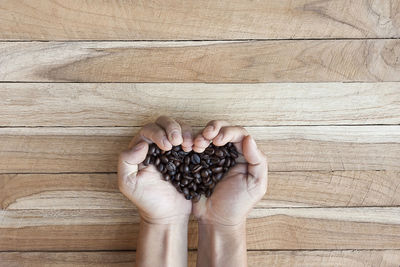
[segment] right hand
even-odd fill
[[[191,212],[192,204],[190,200],[186,200],[182,194],[177,191],[171,183],[163,180],[161,174],[153,165],[145,166],[142,163],[147,154],[150,143],[155,143],[161,149],[166,151],[171,150],[173,146],[181,145],[185,151],[191,151],[193,143],[191,130],[190,127],[184,124],[180,124],[169,117],[162,116],[157,119],[155,123],[151,123],[144,126],[136,137],[134,137],[129,146],[129,149],[121,153],[119,158],[118,173],[119,188],[121,192],[137,206],[140,216],[149,223],[166,224],[177,222],[187,221]]]
[[[195,138],[193,150],[197,152],[203,152],[211,141],[217,146],[224,146],[227,142],[232,142],[239,153],[236,166],[232,167],[225,175],[225,176],[216,186],[212,195],[207,199],[202,197],[199,202],[193,204],[193,214],[199,219],[200,223],[211,224],[216,224],[224,226],[232,226],[244,223],[247,215],[256,203],[263,197],[266,192],[267,186],[267,159],[264,153],[259,150],[254,140],[243,127],[231,126],[226,122],[222,121],[210,121],[204,131]]]

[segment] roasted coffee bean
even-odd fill
[[[168,157],[165,155],[164,154],[161,158],[161,162],[165,164],[167,164],[169,161]]]
[[[194,166],[192,171],[193,173],[197,173],[203,168],[202,165],[197,165],[195,166]]]
[[[176,169],[176,167],[173,162],[168,162],[166,166],[166,167],[168,170],[169,171],[174,172]]]
[[[200,163],[201,161],[201,159],[199,155],[197,154],[193,154],[191,157],[191,162],[196,165]]]
[[[214,167],[211,169],[213,173],[219,173],[223,171],[223,168],[221,167]]]
[[[201,177],[205,178],[209,176],[209,174],[207,170],[202,170],[201,173]]]
[[[223,166],[225,162],[225,158],[221,159],[221,160],[218,164],[218,166]]]
[[[173,146],[171,150],[167,151],[161,151],[154,143],[149,145],[149,150],[143,162],[145,166],[152,164],[162,173],[164,180],[171,182],[178,192],[185,194],[185,199],[193,199],[193,201],[198,201],[203,193],[207,197],[211,196],[215,187],[229,169],[236,164],[235,158],[239,157],[235,147],[231,142],[223,146],[216,146],[212,143],[205,149],[204,153],[187,152],[183,151],[181,146]]]
[[[214,154],[215,151],[214,150],[212,147],[207,147],[204,152],[206,155],[210,155]]]
[[[190,156],[186,156],[184,159],[184,161],[185,165],[189,165],[191,160]]]
[[[189,184],[189,180],[187,179],[181,179],[180,183],[182,184],[180,185],[187,186]]]
[[[215,155],[220,158],[223,158],[224,156],[224,152],[221,150],[219,149],[215,151]]]
[[[143,162],[144,165],[147,166],[150,164],[151,159],[151,155],[147,155],[144,161]]]

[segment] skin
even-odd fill
[[[256,144],[244,128],[231,126],[225,121],[212,121],[208,123],[206,128],[193,140],[190,127],[165,116],[161,116],[153,123],[145,125],[131,142],[128,150],[121,153],[119,161],[118,173],[119,187],[122,193],[137,206],[141,219],[137,250],[137,266],[187,266],[187,230],[188,220],[191,213],[199,220],[199,238],[197,266],[247,266],[246,239],[246,218],[249,212],[265,193],[267,188],[267,160],[265,155],[258,149]],[[163,180],[161,174],[152,166],[144,167],[141,163],[147,154],[148,144],[155,143],[163,150],[170,150],[173,145],[181,145],[185,151],[203,152],[211,141],[218,146],[222,146],[232,141],[240,154],[235,167],[231,168],[222,180],[217,184],[211,197],[206,199],[203,195],[199,202],[193,204],[184,198],[170,183]]]

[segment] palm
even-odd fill
[[[187,200],[174,188],[172,184],[162,179],[161,173],[156,170],[153,165],[151,165],[139,171],[136,178],[137,180],[135,185],[132,189],[131,199],[135,204],[136,202],[138,207],[142,212],[142,216],[146,216],[149,218],[155,218],[160,219],[172,217],[174,216],[189,215],[191,211],[191,202]]]
[[[211,197],[203,201],[193,204],[193,213],[197,218],[228,225],[237,224],[241,222],[251,208],[253,202],[248,191],[247,174],[247,163],[238,163],[235,167],[231,168],[222,180],[217,184]]]

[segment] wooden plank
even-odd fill
[[[1,2],[0,11],[0,40],[95,40],[194,39],[224,39],[325,38],[400,37],[400,19],[392,14],[400,13],[399,0],[378,1],[346,0],[330,1],[290,0],[250,1],[214,1],[206,0],[181,2],[173,0],[159,2],[123,1],[100,1],[91,0],[83,2],[78,0],[57,1],[43,0],[32,0],[28,2],[20,0],[6,0]]]
[[[71,82],[205,82],[228,83],[279,82],[358,82],[400,81],[400,68],[397,59],[400,55],[400,40],[377,40],[319,40],[273,41],[181,42],[6,42],[0,43],[0,81]]]
[[[3,100],[0,106],[0,126],[140,126],[155,119],[159,114],[168,114],[193,126],[204,126],[211,117],[230,121],[234,124],[247,126],[307,125],[400,124],[400,83],[299,83],[277,84],[273,83],[253,84],[204,84],[200,83],[182,84],[173,84],[143,83],[134,84],[38,83],[0,83],[0,94]]]
[[[318,126],[312,127],[304,126],[299,127],[247,127],[248,131],[253,135],[258,142],[261,149],[269,156],[269,171],[304,171],[321,170],[325,171],[340,170],[400,170],[400,126]],[[119,153],[126,148],[132,136],[138,131],[137,127],[122,127],[102,128],[95,127],[91,128],[0,128],[0,173],[93,172],[115,172]]]
[[[277,266],[286,266],[290,267],[295,266],[352,266],[357,267],[366,266],[397,267],[400,260],[400,250],[363,250],[361,251],[248,251],[248,265],[254,267]],[[115,251],[113,252],[0,252],[0,266],[15,267],[27,266],[31,267],[54,266],[72,267],[89,266],[100,266],[131,267],[135,262],[136,251]],[[188,267],[195,267],[196,263],[197,251],[188,251]]]
[[[247,235],[248,249],[262,250],[267,249],[368,249],[400,249],[400,207],[380,208],[291,208],[255,209],[250,213],[247,222]],[[124,250],[135,249],[137,240],[139,217],[135,210],[81,210],[0,210],[0,250],[54,250],[72,251],[77,250]],[[192,249],[197,247],[197,222],[191,221],[189,225],[188,247]]]
[[[269,172],[268,192],[256,207],[308,207],[383,206],[400,206],[400,172],[384,171],[349,171],[313,172]],[[134,206],[119,192],[115,173],[108,174],[0,174],[0,208],[9,210],[30,209],[130,209]]]

